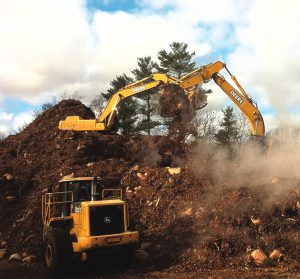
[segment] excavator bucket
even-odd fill
[[[163,86],[162,87],[160,92],[159,105],[159,112],[162,117],[173,117],[177,115],[181,112],[180,111],[184,110],[188,107],[190,102],[189,101],[187,96],[184,90],[177,85],[175,84],[168,84]]]
[[[199,92],[196,90],[192,90],[192,91],[188,93],[188,98],[192,105],[194,109],[194,110],[198,110],[204,108],[207,104],[207,96],[203,93]]]
[[[59,122],[59,129],[64,130],[84,131],[98,131],[105,130],[106,128],[104,124],[104,123],[97,122],[97,120],[96,119],[90,120],[86,120],[82,119],[78,116],[68,116],[66,119]]]

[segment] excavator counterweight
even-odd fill
[[[88,120],[82,119],[78,116],[68,116],[66,119],[59,122],[59,129],[64,130],[84,131],[101,131],[106,129],[104,123],[99,122],[98,123],[96,119]]]

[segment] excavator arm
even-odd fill
[[[213,76],[213,79],[215,82],[225,93],[234,103],[240,110],[247,119],[251,127],[251,135],[259,137],[265,137],[265,127],[264,123],[263,118],[258,108],[256,103],[247,95],[243,94],[237,90],[229,83],[225,79],[221,74],[218,73]]]
[[[152,74],[151,76],[143,79],[135,83],[126,86],[112,95],[102,112],[98,119],[88,120],[82,119],[78,116],[68,116],[66,119],[59,122],[59,129],[65,130],[86,131],[106,130],[112,125],[113,120],[117,105],[123,100],[128,97],[145,92],[146,91],[157,87],[163,84],[176,83],[177,81],[175,78],[167,76],[166,74]]]
[[[190,99],[192,98],[193,94],[195,94],[195,87],[199,84],[208,82],[212,79],[224,92],[233,102],[240,110],[247,119],[251,127],[251,132],[253,136],[264,137],[265,133],[265,128],[263,118],[256,104],[253,100],[245,91],[234,76],[231,73],[223,62],[218,61],[197,69],[183,77],[179,80],[178,85],[182,88],[187,92]],[[234,88],[219,72],[225,68],[236,85],[240,91]]]

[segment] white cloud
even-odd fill
[[[300,18],[298,14],[300,6],[300,2],[296,0],[284,1],[255,1],[249,12],[249,21],[247,25],[237,29],[238,38],[240,45],[231,55],[228,63],[242,76],[243,82],[255,96],[259,104],[268,105],[276,109],[277,115],[281,121],[285,120],[290,121],[289,115],[292,108],[299,105],[300,99],[300,35],[299,31],[300,23]]]
[[[200,27],[193,30],[189,26],[177,24],[172,18],[157,15],[131,14],[123,12],[110,13],[99,11],[95,13],[93,25],[94,34],[96,35],[97,41],[100,41],[99,50],[94,57],[96,65],[101,66],[100,72],[104,78],[112,77],[117,73],[127,72],[131,69],[136,66],[136,59],[143,56],[150,55],[154,57],[159,50],[167,47],[173,41],[189,41],[191,49],[196,49],[198,54],[202,55],[208,53],[210,46],[204,40],[199,42],[192,39],[200,37],[202,30]]]
[[[251,4],[252,0],[235,1],[233,0],[216,0],[212,1],[198,0],[184,0],[186,1],[178,0],[143,0],[138,2],[140,6],[146,9],[151,9],[158,10],[166,8],[171,8],[172,13],[181,17],[177,17],[187,21],[197,23],[202,22],[211,23],[215,24],[216,23],[228,21],[229,22],[239,22],[243,21],[246,17],[247,13],[247,7]]]
[[[0,112],[0,132],[4,133],[5,134],[9,134],[17,130],[22,127],[26,124],[29,124],[33,119],[33,112],[29,111],[28,111],[17,114],[2,112]]]
[[[210,89],[214,92],[213,93],[208,95],[208,99],[207,100],[208,104],[207,107],[212,110],[219,110],[219,111],[224,107],[224,103],[229,100],[228,99],[227,97],[221,89],[212,81],[210,83],[206,84],[204,84],[203,88],[206,89]]]
[[[12,120],[13,116],[13,114],[11,113],[1,112],[0,115],[0,122],[7,122],[11,120]]]
[[[250,94],[257,100],[261,107],[275,105],[282,115],[286,115],[292,105],[299,103],[300,37],[298,30],[300,26],[298,12],[300,4],[297,0],[282,1],[278,0],[246,0],[242,1],[228,0],[205,1],[201,0],[147,0],[139,1],[140,9],[133,12],[108,12],[97,10],[91,14],[86,8],[86,0],[29,0],[23,1],[11,0],[0,2],[0,91],[3,96],[13,96],[35,104],[44,102],[56,93],[77,91],[81,94],[90,96],[106,90],[112,78],[124,72],[129,74],[131,69],[136,66],[136,58],[148,55],[155,57],[158,51],[165,48],[173,41],[183,41],[188,43],[191,50],[195,50],[201,61],[221,59],[223,54],[220,49],[227,48],[232,49],[227,64]],[[208,87],[216,90],[209,98],[209,104],[214,110],[222,107],[228,98],[211,82]]]
[[[92,55],[90,31],[84,7],[85,2],[80,0],[67,0],[61,1],[41,0],[29,0],[23,1],[11,0],[11,1],[0,1],[0,35],[1,39],[0,50],[0,90],[6,95],[19,97],[23,99],[35,97],[43,92],[56,89],[66,84],[71,83],[85,76],[87,66]]]
[[[29,111],[30,112],[23,112],[15,115],[12,120],[12,124],[13,130],[17,131],[18,129],[23,127],[25,125],[31,123],[34,118],[33,116],[33,112]]]
[[[13,114],[11,113],[0,112],[0,132],[6,134],[10,133],[9,132],[9,126],[10,122],[13,118]]]
[[[203,21],[210,21],[220,17],[219,13],[211,13],[214,9],[214,4],[204,4],[200,1],[187,1],[185,6],[179,1],[175,1],[174,10],[164,14],[155,12],[145,8],[135,13],[118,12],[112,13],[97,10],[92,15],[85,9],[85,0],[30,0],[22,1],[12,0],[0,2],[0,36],[3,40],[0,46],[0,90],[4,95],[17,97],[32,103],[37,103],[43,101],[45,96],[50,96],[54,93],[81,91],[89,95],[106,90],[110,80],[116,75],[129,70],[136,66],[136,58],[147,55],[155,56],[158,51],[166,47],[173,41],[184,41],[190,44],[190,50],[196,50],[198,55],[207,55],[213,47],[213,40],[222,38],[222,24],[218,25],[209,40],[207,30],[198,24]],[[230,4],[219,21],[237,19],[236,10],[231,8],[233,1],[225,0],[226,4]],[[222,0],[219,4],[225,9]],[[208,18],[204,17],[211,14]]]

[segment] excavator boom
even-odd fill
[[[97,131],[107,130],[112,124],[116,108],[119,103],[126,98],[146,91],[157,87],[163,84],[173,83],[177,83],[177,80],[164,74],[152,74],[151,76],[143,79],[139,81],[126,86],[111,96],[104,109],[99,117],[99,119],[87,120],[82,119],[78,116],[68,116],[66,119],[59,122],[59,129],[64,130],[87,131]]]

